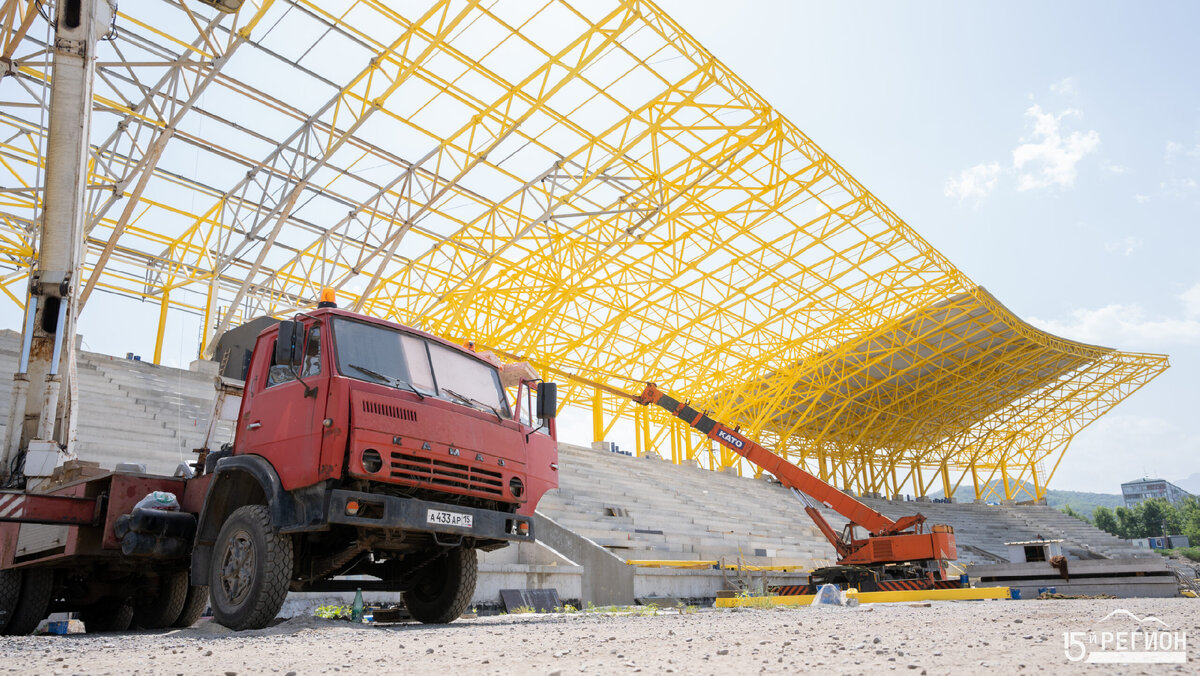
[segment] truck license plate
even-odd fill
[[[427,523],[441,525],[469,528],[473,528],[473,518],[471,514],[458,513],[454,512],[432,509],[427,510]]]

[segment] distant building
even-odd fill
[[[1191,494],[1175,485],[1162,479],[1155,479],[1143,478],[1143,479],[1121,484],[1125,507],[1132,507],[1145,500],[1153,498],[1162,498],[1172,503],[1178,502]]]

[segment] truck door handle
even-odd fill
[[[261,428],[262,424],[261,422],[252,422],[247,425],[247,430],[255,430]]]

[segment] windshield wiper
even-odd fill
[[[486,403],[459,393],[447,388],[442,388],[442,390],[464,404],[477,408],[474,404],[481,406],[493,413],[497,418],[501,423],[504,419],[496,408]]]
[[[400,379],[391,377],[373,370],[369,368],[354,364],[349,364],[349,366],[392,387],[409,391],[418,396],[420,400],[424,400],[426,396],[409,383]]]

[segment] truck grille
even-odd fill
[[[384,403],[368,400],[363,400],[362,405],[364,412],[398,419],[410,422],[417,422],[417,416],[415,411]]]
[[[502,495],[503,489],[502,474],[473,467],[463,464],[450,462],[399,452],[392,452],[390,474],[392,478],[416,483],[471,491],[496,496]]]

